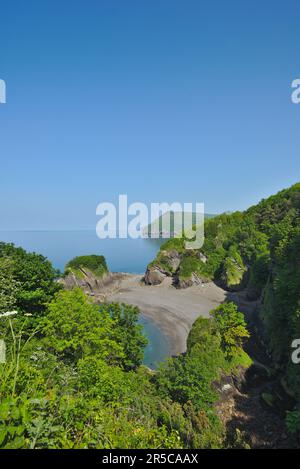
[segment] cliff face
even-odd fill
[[[228,291],[238,291],[242,289],[247,289],[249,299],[260,299],[270,274],[271,259],[274,246],[280,245],[282,236],[299,223],[300,215],[300,183],[263,201],[244,212],[226,213],[205,221],[205,237],[204,244],[200,250],[190,250],[185,248],[185,242],[183,238],[172,238],[162,245],[154,261],[149,264],[145,276],[146,284],[159,284],[167,276],[172,277],[174,286],[182,288],[208,281],[214,281]]]
[[[148,285],[159,285],[167,277],[171,277],[173,285],[177,288],[186,288],[193,285],[199,285],[208,281],[206,277],[202,275],[198,266],[206,262],[206,257],[200,253],[190,253],[188,262],[186,261],[187,256],[179,251],[181,249],[167,248],[162,250],[161,250],[155,260],[147,268],[144,278],[145,283]],[[188,267],[188,272],[186,272],[186,264],[189,262],[193,265]]]
[[[300,436],[300,366],[292,360],[293,344],[300,336],[300,182],[259,203],[246,211],[220,215],[205,222],[205,240],[201,251],[189,251],[184,248],[184,240],[170,240],[162,246],[156,258],[148,267],[145,278],[148,283],[159,282],[167,275],[172,276],[178,287],[188,287],[206,278],[213,280],[231,293],[243,290],[246,299],[261,304],[254,330],[266,346],[274,368],[274,376],[297,401],[296,411],[288,413],[287,422],[290,431]],[[175,273],[171,267],[171,249],[176,249],[180,261]]]
[[[119,273],[112,273],[108,272],[103,275],[99,277],[87,269],[82,267],[74,273],[70,268],[66,275],[58,281],[64,286],[64,288],[69,290],[75,287],[81,288],[87,295],[91,297],[97,302],[102,302],[106,301],[106,296],[112,293],[117,290],[121,279],[123,278],[125,274]]]
[[[172,277],[176,272],[180,264],[181,260],[179,252],[175,249],[167,249],[160,251],[159,259],[157,259],[151,264],[147,268],[144,279],[146,284],[151,285],[157,285],[161,283],[166,277]]]

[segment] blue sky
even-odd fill
[[[100,201],[116,201],[119,193],[128,193],[129,202],[205,202],[207,212],[214,213],[245,208],[261,199],[300,180],[299,134],[300,107],[291,103],[291,81],[300,77],[299,42],[300,2],[242,1],[112,0],[67,1],[49,0],[1,1],[0,56],[0,77],[7,83],[7,105],[0,105],[0,229],[59,229],[94,228],[96,223],[95,208]]]

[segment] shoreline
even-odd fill
[[[227,292],[214,284],[213,282],[197,286],[193,286],[186,289],[177,289],[171,285],[171,279],[167,278],[160,285],[154,286],[145,285],[141,281],[144,275],[126,274],[121,275],[116,273],[118,280],[117,288],[114,284],[112,291],[105,292],[105,301],[110,302],[119,302],[133,305],[138,307],[143,315],[148,318],[157,326],[168,342],[170,349],[170,356],[174,355],[178,355],[186,351],[186,342],[188,335],[193,323],[199,316],[208,317],[209,311],[215,308],[226,299]]]

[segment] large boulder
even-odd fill
[[[97,276],[92,272],[85,268],[81,268],[74,271],[68,268],[68,272],[58,281],[63,285],[65,289],[72,289],[75,287],[81,288],[88,296],[92,297],[95,302],[102,302],[106,300],[106,295],[117,289],[119,285],[121,280],[125,274],[117,273],[112,273],[108,272],[102,275],[101,277]]]
[[[203,276],[201,276],[197,273],[193,272],[189,278],[181,278],[180,276],[176,275],[174,278],[174,286],[177,288],[183,289],[188,288],[194,285],[199,286],[209,282],[209,280]]]
[[[94,296],[98,295],[102,291],[103,287],[107,282],[110,278],[111,274],[109,273],[104,274],[101,278],[96,276],[91,272],[87,269],[80,268],[80,277],[77,272],[75,273],[70,270],[61,280],[61,281],[66,289],[71,289],[75,287],[81,288],[87,295]]]
[[[174,249],[170,250],[162,250],[159,255],[159,262],[163,269],[167,273],[172,274],[176,272],[180,264],[181,260],[180,254]]]
[[[145,283],[148,285],[159,285],[167,277],[171,277],[177,271],[181,261],[180,254],[174,249],[169,250],[163,250],[159,252],[159,254],[154,262],[148,265],[144,278]]]
[[[144,281],[146,285],[157,285],[161,284],[163,280],[167,277],[166,273],[162,271],[159,267],[155,266],[153,266],[147,268],[144,278]]]
[[[202,253],[195,250],[188,250],[183,253],[179,267],[174,275],[174,279],[173,284],[178,288],[187,288],[194,285],[201,285],[209,281],[208,276],[206,273],[205,264],[207,261],[207,259]]]

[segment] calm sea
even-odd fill
[[[161,244],[162,240],[140,239],[135,240],[129,239],[110,239],[100,240],[96,235],[95,231],[0,231],[0,241],[9,242],[13,242],[16,246],[20,246],[29,251],[42,254],[48,258],[56,268],[62,271],[69,260],[76,256],[92,254],[100,254],[105,256],[110,271],[115,272],[123,272],[140,274],[144,273],[147,265],[155,256]],[[145,316],[141,315],[140,322],[143,326],[149,343],[145,351],[145,358],[144,363],[151,368],[155,368],[156,364],[161,361],[169,355],[168,346],[167,342],[157,326]]]

